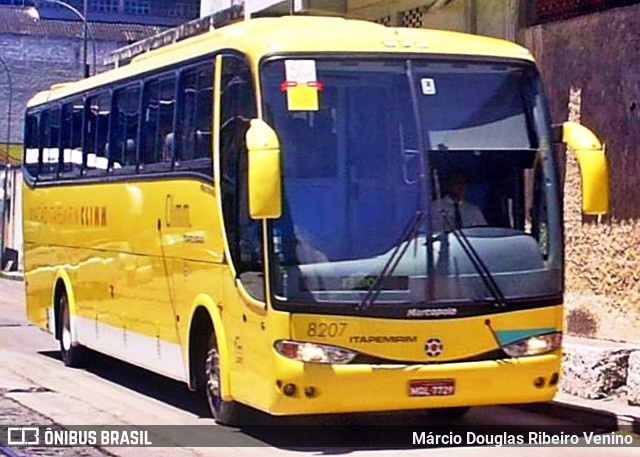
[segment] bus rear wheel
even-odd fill
[[[71,367],[80,367],[84,365],[87,359],[87,349],[79,345],[75,345],[72,339],[71,326],[71,317],[69,309],[69,305],[67,296],[64,291],[60,296],[58,300],[60,320],[61,324],[59,337],[61,358],[65,365]]]
[[[215,334],[212,333],[209,339],[208,348],[204,362],[205,384],[206,397],[209,409],[216,422],[227,425],[239,425],[241,421],[240,414],[240,406],[236,403],[223,400],[221,389],[222,384],[221,379],[220,356],[216,340]]]

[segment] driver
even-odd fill
[[[481,226],[487,225],[486,220],[479,207],[465,200],[465,195],[467,187],[467,179],[465,174],[460,171],[452,171],[445,179],[443,185],[443,197],[434,201],[432,206],[433,210],[432,227],[433,231],[439,231],[448,230],[452,228],[458,229],[466,227]],[[443,215],[443,211],[446,216],[446,220]]]

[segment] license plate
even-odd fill
[[[454,395],[455,391],[455,383],[453,379],[446,379],[442,380],[413,380],[409,382],[409,396],[414,397],[448,396]]]

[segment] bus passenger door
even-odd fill
[[[250,403],[260,389],[255,388],[266,380],[269,369],[264,362],[270,349],[266,331],[264,307],[250,303],[241,292],[241,287],[257,300],[265,300],[263,271],[262,222],[250,219],[248,209],[248,187],[246,133],[249,127],[249,121],[257,116],[251,71],[245,58],[234,55],[218,56],[216,66],[222,69],[216,73],[215,105],[219,106],[215,118],[219,172],[218,181],[220,190],[219,203],[222,208],[224,227],[229,254],[227,262],[233,265],[233,270],[227,268],[223,278],[224,300],[222,308],[222,321],[215,324],[224,325],[230,365],[221,369],[230,374],[232,381],[231,394]]]

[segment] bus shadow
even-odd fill
[[[129,389],[143,395],[183,410],[202,418],[210,418],[206,404],[193,392],[189,391],[185,384],[108,356],[93,351],[87,365],[82,369],[101,378]],[[41,355],[60,361],[60,351],[40,351]]]
[[[457,419],[445,423],[430,418],[428,414],[414,414],[405,413],[393,415],[365,415],[348,418],[323,419],[313,424],[304,425],[287,423],[279,424],[277,420],[271,426],[259,425],[241,427],[243,434],[275,448],[312,453],[329,454],[346,454],[358,451],[386,451],[416,449],[436,449],[482,447],[529,446],[533,447],[554,445],[567,446],[586,446],[586,436],[599,436],[603,439],[619,439],[630,431],[637,433],[635,425],[632,430],[619,426],[594,424],[538,424],[534,421],[526,424],[512,424],[478,423],[469,419]],[[609,445],[630,445],[624,441],[615,441]],[[611,432],[618,432],[615,437]]]
[[[295,451],[326,454],[344,454],[366,450],[396,450],[415,449],[417,445],[413,444],[413,432],[432,431],[434,423],[426,413],[405,413],[381,414],[366,413],[314,416],[297,416],[289,418],[274,418],[258,413],[259,424],[249,425],[241,427],[242,433],[271,447]]]

